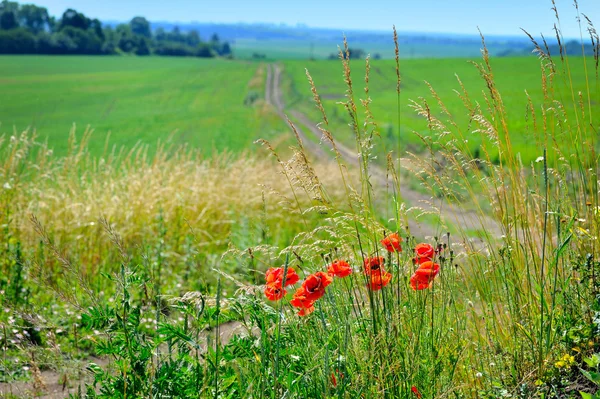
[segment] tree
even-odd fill
[[[116,34],[118,38],[118,46],[120,50],[126,53],[130,53],[133,52],[137,45],[136,39],[131,29],[130,25],[126,24],[121,24],[116,27]]]
[[[148,44],[148,40],[146,37],[138,36],[138,42],[137,46],[135,50],[135,54],[139,56],[145,56],[150,55],[150,49]]]
[[[50,18],[48,12],[46,8],[41,7],[31,4],[26,4],[21,6],[18,12],[18,20],[20,25],[35,34],[45,31],[49,28],[49,22]]]
[[[223,56],[230,56],[232,55],[232,51],[230,46],[228,42],[226,42],[222,45],[220,55]]]
[[[167,34],[164,28],[158,28],[155,32],[155,40],[158,41],[163,41],[167,40]]]
[[[187,34],[186,43],[190,46],[194,47],[198,46],[201,42],[200,36],[199,35],[197,31],[193,30]]]
[[[18,13],[19,9],[19,3],[6,0],[3,0],[0,4],[0,13],[5,12],[11,11],[16,14]]]
[[[8,30],[15,29],[19,27],[16,16],[14,11],[4,11],[0,13],[0,29],[4,30]]]
[[[31,54],[36,52],[36,43],[34,35],[30,32],[21,28],[11,29],[13,30],[0,31],[0,54]]]
[[[101,50],[102,54],[113,54],[117,53],[118,41],[119,39],[117,34],[112,27],[106,27],[103,31],[105,38]]]
[[[197,48],[195,56],[199,57],[206,58],[214,57],[213,50],[212,52],[211,46],[206,43],[200,43]]]
[[[87,30],[91,25],[92,21],[83,14],[76,11],[72,9],[67,9],[63,14],[61,21],[60,20],[59,31],[67,27],[71,27],[83,30]]]
[[[90,24],[90,28],[101,41],[105,41],[105,35],[104,31],[102,27],[102,23],[97,19],[93,19]]]
[[[76,49],[75,53],[80,54],[100,54],[102,49],[102,41],[97,37],[93,31],[89,30],[85,30],[77,28],[70,26],[68,26],[60,32],[71,38],[75,44],[77,49]]]
[[[72,54],[76,53],[77,49],[77,45],[73,39],[64,32],[58,32],[52,36],[51,46],[51,50],[53,54]]]
[[[146,38],[151,38],[151,32],[150,23],[143,17],[134,17],[130,22],[130,27],[133,34],[142,36]]]
[[[361,49],[357,48],[349,48],[348,50],[350,59],[364,59],[365,57],[365,51]],[[338,58],[338,54],[329,54],[331,55],[327,58],[330,59],[334,59]],[[343,54],[344,59],[348,58],[347,57],[345,51]]]
[[[167,40],[179,43],[186,43],[186,36],[182,34],[179,27],[175,26],[171,32],[167,34]]]

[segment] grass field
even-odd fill
[[[76,124],[81,135],[88,124],[95,130],[90,145],[90,152],[99,153],[104,148],[105,138],[110,131],[110,144],[132,146],[138,141],[154,145],[159,139],[165,141],[172,135],[174,144],[188,143],[192,147],[201,148],[207,153],[215,149],[241,150],[249,148],[254,140],[287,131],[285,125],[277,118],[264,112],[260,106],[245,105],[245,99],[255,96],[259,100],[263,95],[264,76],[260,74],[258,63],[186,58],[134,57],[85,57],[1,56],[0,61],[0,133],[12,133],[14,127],[18,132],[33,127],[41,138],[47,138],[52,147],[64,154],[71,125]]]
[[[186,143],[207,153],[213,150],[240,150],[250,148],[257,138],[274,139],[275,144],[288,138],[285,124],[261,104],[265,80],[263,64],[240,61],[120,57],[0,57],[0,97],[6,99],[0,109],[0,132],[6,133],[33,128],[59,153],[64,153],[70,129],[74,123],[80,134],[89,125],[94,131],[89,150],[96,154],[102,151],[109,131],[111,144],[131,146],[138,142],[154,145],[158,139],[165,141],[171,137],[174,144]],[[402,79],[400,102],[400,141],[405,150],[422,151],[425,146],[414,132],[429,136],[427,126],[411,107],[410,100],[426,99],[433,110],[437,102],[431,95],[425,80],[435,89],[456,121],[465,131],[469,131],[469,117],[454,90],[461,90],[455,76],[459,77],[473,100],[485,107],[485,84],[478,71],[467,59],[415,59],[401,61]],[[316,122],[320,121],[305,74],[305,67],[312,74],[336,136],[347,143],[353,141],[343,106],[336,103],[344,99],[345,86],[339,61],[325,61],[289,60],[284,62],[285,78],[282,86],[287,107],[305,112]],[[505,106],[509,110],[508,128],[516,151],[527,161],[539,157],[539,142],[529,130],[525,117],[528,102],[525,92],[529,93],[533,104],[543,99],[539,62],[535,57],[493,59],[494,75]],[[398,136],[398,123],[395,65],[393,60],[372,60],[370,73],[371,109],[388,149],[395,148]],[[569,89],[571,83],[558,71],[556,77],[557,97],[569,100],[586,86],[582,64],[574,58],[571,73],[573,92]],[[363,98],[365,62],[352,61],[355,98]],[[592,85],[592,104],[600,104],[599,90]],[[468,138],[473,151],[480,145],[476,137]],[[593,60],[589,60],[589,69],[593,69]],[[254,98],[253,105],[244,103]],[[440,117],[442,113],[433,111],[435,116]]]
[[[467,133],[471,130],[470,117],[456,91],[461,92],[461,88],[456,78],[458,76],[469,93],[471,100],[478,102],[484,109],[488,107],[483,94],[487,91],[486,84],[479,72],[467,59],[420,59],[401,61],[400,126],[400,140],[405,149],[420,152],[425,147],[415,132],[423,136],[430,136],[427,125],[411,106],[411,100],[422,103],[422,99],[427,100],[434,116],[443,120],[449,119],[437,110],[437,101],[431,94],[426,82],[430,83],[460,127]],[[515,152],[520,153],[526,161],[539,157],[539,142],[530,128],[531,120],[525,118],[528,102],[526,91],[535,105],[541,103],[544,97],[541,84],[540,61],[535,57],[520,57],[516,58],[492,58],[491,63],[496,83],[508,115],[508,127]],[[341,66],[338,61],[285,61],[285,75],[287,79],[284,90],[288,107],[302,110],[315,121],[320,121],[320,113],[315,107],[309,84],[305,74],[305,68],[312,75],[328,116],[335,137],[347,142],[353,142],[352,131],[348,127],[347,113],[339,103],[345,100],[346,87]],[[398,132],[398,101],[396,91],[396,75],[394,60],[372,60],[369,83],[370,89],[371,109],[388,149],[395,149]],[[571,83],[559,69],[556,75],[556,97],[564,101],[572,100],[572,94],[578,99],[578,92],[586,93],[586,80],[582,61],[574,57],[571,61]],[[356,102],[365,98],[364,91],[365,62],[352,61],[351,66]],[[600,90],[592,82],[591,93],[594,113],[600,116]],[[481,143],[477,136],[466,134],[473,150]],[[588,59],[588,70],[593,71],[593,59]],[[573,117],[573,107],[565,110]],[[541,119],[540,108],[536,108],[536,115]],[[365,117],[361,112],[359,118]]]

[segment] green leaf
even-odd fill
[[[600,386],[600,373],[596,372],[588,371],[581,369],[580,368],[581,373],[588,379],[595,384]]]

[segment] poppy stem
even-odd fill
[[[276,333],[276,349],[274,369],[274,388],[278,385],[278,372],[280,352],[280,335],[281,325],[283,306],[283,301],[280,301],[280,304],[278,314],[278,319]],[[289,251],[286,256],[283,272],[282,288],[285,287],[285,283],[289,262]],[[273,389],[273,393],[275,395],[276,389]]]

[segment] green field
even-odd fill
[[[75,124],[80,135],[88,125],[95,131],[89,149],[96,153],[103,150],[108,133],[112,144],[130,146],[138,142],[152,145],[170,138],[175,144],[186,143],[207,153],[213,150],[239,150],[249,148],[257,138],[285,140],[286,125],[262,104],[266,71],[263,64],[241,61],[164,58],[108,57],[59,57],[17,56],[0,58],[0,124],[0,132],[6,134],[32,128],[61,154],[65,151],[70,128]],[[454,75],[460,77],[471,98],[485,108],[486,85],[476,68],[465,59],[415,59],[401,61],[400,140],[405,149],[420,151],[424,148],[415,132],[425,136],[429,134],[427,122],[410,107],[410,100],[427,99],[434,116],[446,121],[424,81],[431,83],[459,126],[467,133],[471,128],[469,114],[454,91],[461,89]],[[344,107],[336,103],[344,100],[345,87],[340,61],[289,60],[284,62],[283,92],[287,108],[302,111],[317,123],[320,119],[305,74],[305,67],[312,74],[328,114],[335,136],[350,144],[352,137]],[[531,58],[492,58],[495,80],[507,112],[508,127],[515,149],[527,160],[539,156],[538,144],[526,118],[527,99],[525,92],[529,93],[540,121],[543,98],[539,60]],[[372,60],[370,82],[371,108],[388,149],[395,148],[398,135],[395,64],[393,60]],[[574,93],[581,91],[586,102],[586,84],[581,59],[572,58],[570,64]],[[364,99],[364,62],[352,61],[355,100]],[[571,100],[570,82],[557,70],[554,89],[562,100]],[[591,80],[592,105],[599,102],[598,86]],[[473,150],[480,145],[479,138],[467,137]],[[256,98],[250,105],[246,99]],[[594,69],[590,60],[589,69]]]
[[[410,102],[414,100],[422,103],[421,98],[426,99],[434,116],[445,122],[448,118],[440,112],[436,99],[432,97],[426,81],[430,83],[464,132],[471,132],[473,128],[470,124],[469,115],[455,91],[461,89],[455,75],[461,79],[472,101],[479,103],[484,110],[487,106],[482,93],[489,95],[486,85],[475,66],[466,59],[417,59],[401,61],[400,132],[401,142],[405,149],[419,151],[424,148],[415,132],[427,136],[429,132],[426,120],[417,115]],[[526,159],[534,159],[541,154],[532,130],[525,118],[528,100],[525,91],[529,94],[536,110],[538,121],[542,121],[541,110],[544,96],[542,92],[540,62],[535,56],[514,58],[496,58],[491,60],[496,84],[501,95],[507,115],[508,127],[515,151],[520,153]],[[287,106],[302,111],[315,120],[320,120],[320,113],[315,107],[305,72],[306,67],[312,76],[322,100],[335,136],[349,143],[353,140],[353,134],[348,127],[349,120],[341,102],[345,100],[346,87],[343,79],[342,64],[338,61],[285,61],[285,68],[287,80],[284,86]],[[370,81],[371,110],[379,126],[380,133],[393,149],[398,132],[398,122],[395,62],[391,60],[372,60],[371,64]],[[582,92],[587,106],[586,82],[582,59],[571,57],[570,64],[573,93]],[[365,69],[364,62],[352,61],[351,65],[356,103],[365,98],[363,89]],[[559,70],[555,76],[556,96],[566,103],[572,102],[570,84]],[[600,91],[590,72],[591,105],[600,103]],[[466,135],[473,149],[480,144],[476,135]],[[588,60],[588,71],[594,71],[593,60]],[[359,118],[364,116],[363,108],[359,106]],[[600,115],[600,107],[596,107],[596,117]],[[566,112],[572,114],[574,109],[570,108]],[[538,134],[541,128],[538,123]]]
[[[261,98],[263,94],[261,75],[256,73],[260,64],[247,62],[185,58],[135,57],[92,57],[4,56],[0,59],[0,131],[5,134],[30,128],[35,129],[40,137],[47,137],[51,145],[61,154],[65,150],[70,129],[74,123],[80,135],[88,125],[95,129],[89,149],[94,152],[102,151],[108,132],[111,144],[131,146],[139,141],[154,145],[159,139],[165,142],[172,134],[174,143],[188,143],[205,151],[230,149],[235,150],[248,148],[254,140],[260,137],[269,137],[286,130],[285,126],[278,118],[264,114],[259,106],[245,105],[245,100],[253,91]]]

